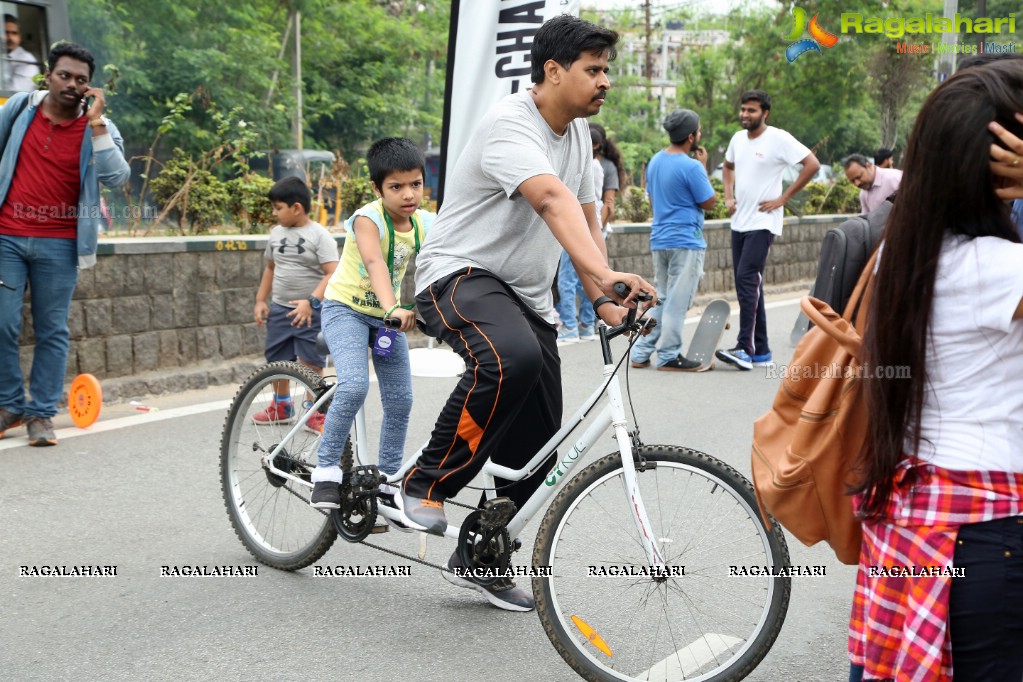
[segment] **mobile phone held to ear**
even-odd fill
[[[88,112],[94,102],[95,98],[94,96],[89,96],[82,99],[82,104],[83,112]]]

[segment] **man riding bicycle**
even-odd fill
[[[584,117],[598,114],[610,86],[607,63],[616,57],[617,33],[569,15],[561,15],[545,23],[536,33],[531,49],[533,89],[505,97],[483,119],[456,163],[443,206],[418,258],[415,281],[417,306],[429,329],[462,356],[468,367],[439,416],[428,445],[404,479],[398,500],[404,522],[414,528],[441,535],[447,525],[443,505],[478,474],[486,460],[512,468],[521,468],[559,428],[562,416],[561,376],[551,290],[562,246],[569,254],[598,315],[609,325],[619,324],[627,311],[614,303],[630,304],[638,293],[656,294],[654,287],[636,274],[611,271],[594,202],[590,135]],[[479,590],[494,604],[508,610],[528,611],[534,607],[532,594],[504,578],[486,587],[447,571],[443,575],[454,584]],[[523,481],[496,480],[499,492],[520,507],[541,484],[557,457],[552,453],[549,463]],[[623,301],[613,291],[615,282],[624,282],[632,293]],[[456,552],[447,563],[450,569],[461,568]]]

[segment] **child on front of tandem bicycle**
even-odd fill
[[[404,138],[385,138],[374,143],[367,152],[367,163],[376,200],[358,209],[346,223],[347,235],[338,267],[328,283],[322,310],[322,331],[338,371],[337,389],[328,410],[312,477],[314,487],[310,502],[315,509],[339,509],[342,472],[338,463],[355,418],[368,393],[368,345],[373,347],[373,363],[380,390],[383,411],[378,467],[382,474],[394,474],[401,465],[413,395],[406,333],[415,327],[415,312],[400,305],[400,286],[411,256],[418,251],[436,214],[419,209],[423,197],[425,157],[411,140]],[[384,319],[398,319],[401,325],[395,330],[385,328]]]

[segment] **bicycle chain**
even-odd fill
[[[381,546],[370,543],[364,539],[358,543],[401,558],[445,572],[452,573],[448,567],[426,561],[415,556],[407,554]],[[476,511],[476,507],[451,500],[448,500],[444,503]],[[308,503],[309,499],[304,497],[298,492],[286,485],[285,487],[291,494]],[[319,509],[313,508],[318,512],[329,518],[329,512]]]

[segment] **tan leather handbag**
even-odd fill
[[[842,317],[825,303],[808,295],[800,304],[814,325],[800,341],[788,366],[784,368],[783,379],[770,412],[755,420],[752,453],[752,469],[755,489],[764,520],[770,525],[772,517],[807,546],[826,540],[844,564],[858,564],[862,532],[847,491],[857,478],[851,470],[867,435],[867,411],[862,393],[861,344],[872,288],[876,251],[865,265]]]

